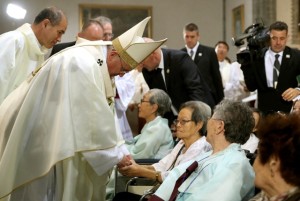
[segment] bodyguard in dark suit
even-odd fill
[[[210,107],[214,108],[214,102],[212,97],[205,82],[202,78],[199,72],[197,67],[187,54],[179,50],[161,49],[160,48],[155,51],[147,58],[142,62],[143,66],[143,75],[150,89],[154,88],[158,88],[163,90],[167,92],[171,99],[175,110],[179,110],[181,104],[187,101],[192,100],[199,100],[207,103]],[[174,119],[175,117],[169,114],[166,118],[170,121]]]
[[[300,51],[286,46],[288,34],[288,27],[286,23],[282,22],[275,22],[270,27],[270,47],[263,50],[261,55],[257,56],[253,61],[242,64],[241,68],[243,71],[245,81],[247,88],[251,91],[257,90],[258,94],[258,108],[264,113],[268,113],[271,111],[281,111],[289,113],[291,109],[293,99],[300,95],[299,83],[297,81],[297,76],[300,76]]]
[[[185,48],[181,49],[189,54],[195,63],[198,67],[201,73],[201,75],[206,82],[214,98],[215,104],[217,104],[224,98],[224,94],[222,80],[219,68],[219,65],[216,53],[214,49],[210,47],[199,44],[200,37],[198,28],[196,24],[191,23],[184,26],[184,39],[186,44]]]

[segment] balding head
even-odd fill
[[[93,41],[98,40],[103,40],[103,35],[104,33],[103,28],[99,22],[95,20],[90,20],[84,24],[82,28],[82,31],[78,33],[78,36],[87,40]]]
[[[44,9],[35,17],[34,22],[35,25],[41,23],[43,20],[48,19],[50,22],[52,26],[54,26],[59,25],[63,18],[67,18],[66,17],[63,12],[63,11],[53,6],[52,7],[48,7]]]
[[[158,48],[154,51],[142,62],[143,68],[148,69],[146,70],[151,71],[157,68],[160,62],[161,58],[161,49],[160,47]],[[144,41],[148,43],[149,42],[153,42],[154,40],[150,38],[144,37],[143,36]]]
[[[144,41],[148,43],[149,42],[154,42],[154,40],[150,38],[144,37],[143,36]],[[159,53],[161,49],[161,47],[159,47],[152,53]]]

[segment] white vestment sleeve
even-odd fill
[[[124,144],[119,145],[121,146],[117,146],[109,149],[93,151],[86,152],[82,152],[83,155],[88,162],[92,167],[97,174],[100,175],[104,174],[106,172],[111,169],[111,168],[122,160],[124,156],[129,155],[129,152]]]

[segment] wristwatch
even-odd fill
[[[160,171],[156,171],[155,174],[155,178],[157,182],[161,182],[159,180],[159,176],[161,172]]]

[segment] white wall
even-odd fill
[[[69,21],[68,29],[62,40],[64,42],[74,40],[75,36],[79,30],[79,4],[91,4],[124,5],[128,6],[132,5],[137,6],[152,6],[152,12],[153,38],[156,39],[168,38],[166,45],[171,48],[181,48],[184,44],[182,36],[183,27],[186,23],[193,22],[199,26],[201,37],[201,43],[212,46],[219,40],[223,39],[222,0],[155,0],[74,0],[0,0],[0,34],[7,31],[12,30],[16,28],[25,22],[31,23],[39,11],[48,6],[54,5],[65,11]],[[6,14],[5,9],[9,2],[19,3],[22,6],[28,10],[28,14],[24,20],[17,20],[9,19]]]
[[[289,47],[300,48],[300,44],[293,44],[292,40],[292,36],[293,37],[298,39],[295,41],[299,41],[299,32],[293,33],[292,29],[293,29],[293,23],[296,23],[298,23],[297,19],[292,20],[293,16],[292,11],[298,8],[293,8],[292,0],[287,0],[283,1],[281,0],[277,0],[277,8],[276,12],[277,14],[276,16],[277,20],[283,21],[286,22],[289,28],[289,33],[287,45],[291,46]],[[298,27],[297,26],[297,24],[296,25],[294,24],[294,26]]]

